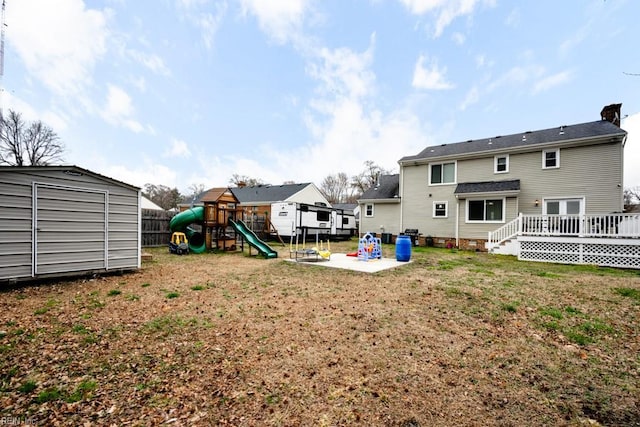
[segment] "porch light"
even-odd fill
[[[538,207],[540,202],[537,198],[534,202],[534,204],[537,208]]]

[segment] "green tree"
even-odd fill
[[[156,185],[147,183],[144,186],[142,193],[146,197],[161,207],[166,210],[176,208],[183,198],[178,189],[176,188],[172,188],[162,185]]]

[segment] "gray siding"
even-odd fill
[[[457,161],[457,180],[456,184],[428,186],[428,165],[406,166],[402,168],[402,228],[418,228],[422,234],[427,235],[455,237],[456,206],[459,202],[459,238],[487,238],[487,232],[497,229],[501,224],[466,224],[465,199],[457,200],[454,193],[457,183],[469,182],[498,181],[520,179],[521,189],[517,198],[508,198],[505,222],[512,220],[521,212],[527,214],[541,214],[544,198],[584,198],[586,214],[607,213],[622,210],[623,174],[622,163],[623,159],[621,143],[605,143],[560,149],[560,167],[556,169],[542,169],[542,150],[509,154],[509,173],[494,173],[494,155]],[[432,218],[433,201],[448,201],[448,219]],[[539,206],[535,206],[535,200],[540,200]]]
[[[428,185],[428,167],[424,165],[403,167],[401,188],[403,205],[402,210],[402,229],[415,228],[424,235],[439,236],[455,236],[456,205],[457,200],[453,194],[457,184],[449,184],[432,186]],[[433,218],[433,202],[448,202],[448,212],[446,218]]]
[[[383,226],[385,233],[391,233],[397,235],[401,231],[399,222],[400,216],[400,203],[374,203],[374,217],[367,217],[364,215],[365,209],[365,204],[361,205],[360,230],[362,233],[371,232],[377,233],[379,235],[383,230],[379,227]]]
[[[470,223],[466,222],[467,206],[465,199],[459,201],[459,232],[460,238],[471,239],[487,239],[488,232],[493,231],[515,218],[518,214],[518,199],[514,197],[509,197],[504,199],[505,201],[505,221],[501,223]],[[498,199],[502,199],[502,197],[495,197]]]
[[[560,149],[560,167],[556,169],[542,169],[542,150],[532,152],[509,154],[509,173],[494,174],[494,156],[470,160],[458,161],[458,182],[475,182],[520,179],[521,183],[519,210],[526,214],[542,214],[542,202],[537,208],[533,201],[549,198],[584,197],[586,201],[586,214],[606,213],[622,210],[622,148],[620,143],[614,143]]]
[[[139,268],[139,191],[135,188],[79,168],[69,167],[27,167],[23,168],[0,168],[0,280],[27,278],[72,273],[119,269]]]

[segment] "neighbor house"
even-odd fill
[[[312,183],[298,183],[300,184],[265,185],[247,186],[231,188],[232,192],[239,201],[239,205],[243,210],[245,221],[250,220],[252,216],[265,216],[270,217],[271,213],[271,204],[278,202],[291,202],[330,207],[331,205],[317,187]]]
[[[517,219],[520,214],[557,215],[577,215],[619,212],[623,211],[623,150],[627,133],[619,127],[621,103],[604,107],[601,113],[601,120],[540,130],[427,147],[418,154],[399,159],[400,170],[397,195],[388,187],[373,188],[366,192],[359,202],[362,210],[361,231],[375,231],[382,227],[395,234],[406,229],[418,229],[423,238],[430,235],[436,245],[453,244],[461,248],[485,250],[489,233]]]

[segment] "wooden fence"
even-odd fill
[[[162,246],[167,245],[171,237],[171,232],[169,229],[169,224],[171,219],[175,214],[175,212],[162,211],[149,209],[142,209],[142,246],[147,247]]]

